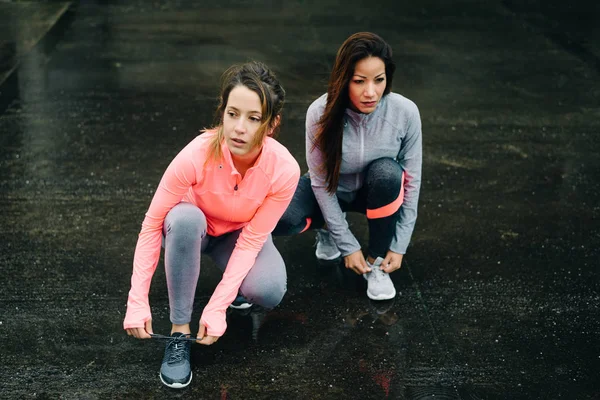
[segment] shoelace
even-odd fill
[[[188,353],[186,351],[186,346],[181,342],[188,341],[193,338],[187,338],[186,336],[172,337],[161,335],[156,335],[156,338],[162,339],[165,338],[171,339],[170,340],[167,345],[167,349],[171,349],[167,363],[170,364],[179,362],[185,358]]]
[[[181,336],[179,337],[169,336],[158,334],[150,334],[151,338],[156,339],[162,339],[178,341],[189,341],[194,342],[202,339],[194,338],[196,337]]]
[[[380,266],[373,266],[372,268],[371,275],[374,279],[376,281],[380,281],[384,278],[385,274],[385,272],[381,270],[380,271]]]

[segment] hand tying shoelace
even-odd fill
[[[150,336],[154,339],[178,340],[181,341],[190,341],[194,342],[198,340],[202,340],[200,339],[193,337],[189,336],[191,337],[178,336],[180,337],[169,336],[158,334],[150,334]]]

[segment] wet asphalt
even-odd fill
[[[0,361],[0,398],[79,399],[130,398],[268,399],[600,399],[599,293],[600,197],[600,7],[594,2],[482,0],[398,2],[320,1],[194,3],[128,0],[117,2],[0,2]],[[278,75],[288,93],[280,141],[289,148],[305,171],[303,126],[307,106],[324,91],[336,49],[349,34],[362,30],[376,31],[392,45],[398,67],[393,88],[418,104],[423,122],[424,169],[418,222],[402,269],[392,275],[399,295],[393,302],[377,303],[367,300],[363,281],[334,263],[320,264],[314,259],[314,235],[275,239],[288,266],[288,292],[279,307],[269,313],[229,314],[229,329],[215,346],[193,346],[193,382],[181,392],[163,387],[158,378],[163,342],[132,340],[122,329],[134,249],[140,225],[160,177],[174,155],[212,121],[219,76],[229,65],[253,59],[267,63]],[[161,259],[150,292],[155,333],[169,333],[168,302]],[[209,259],[204,262],[197,293],[193,327],[220,277]],[[366,244],[366,224],[362,216],[349,215],[353,231]]]

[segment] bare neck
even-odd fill
[[[262,150],[262,147],[244,156],[236,156],[232,155],[233,164],[242,177],[243,178],[248,170],[249,169],[254,166],[260,155]]]

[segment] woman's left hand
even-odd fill
[[[386,256],[381,265],[384,266],[383,271],[387,273],[390,273],[400,268],[403,258],[403,254],[396,253],[388,249]]]
[[[202,324],[200,324],[200,327],[199,332],[197,337],[202,339],[196,341],[197,343],[205,345],[210,345],[215,343],[219,338],[214,336],[205,335],[206,333],[206,327]]]

